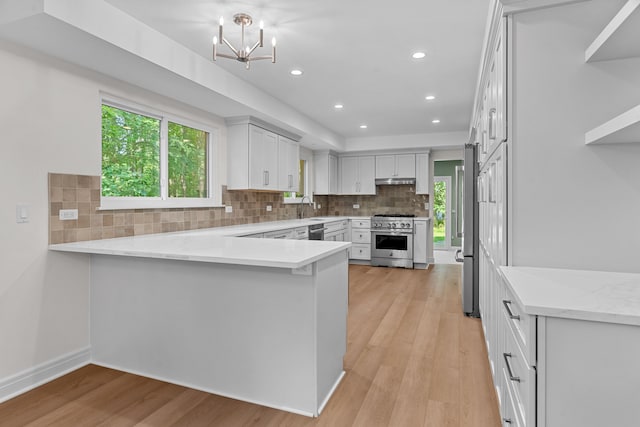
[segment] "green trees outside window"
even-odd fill
[[[102,195],[109,197],[160,197],[160,120],[120,109],[106,105],[102,105]]]
[[[102,197],[174,198],[209,198],[209,133],[205,131],[170,121],[163,125],[163,119],[132,112],[106,104],[102,104]],[[168,141],[164,145],[160,141]]]
[[[207,132],[178,124],[169,122],[168,126],[169,144],[168,155],[169,197],[193,197],[198,198],[207,197]]]

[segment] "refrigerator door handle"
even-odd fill
[[[464,258],[459,257],[460,254],[461,256],[462,250],[460,249],[458,249],[455,254],[455,259],[456,261],[461,263],[464,262]]]

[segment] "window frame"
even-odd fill
[[[172,208],[222,207],[222,197],[218,174],[219,144],[219,129],[195,120],[112,96],[103,94],[100,98],[100,124],[102,124],[102,105],[106,105],[133,113],[143,115],[160,120],[160,197],[115,197],[102,195],[102,186],[100,190],[100,210]],[[168,136],[168,122],[197,129],[207,133],[207,180],[208,196],[203,198],[183,197],[168,197],[168,166],[169,151]],[[100,131],[100,173],[102,177],[102,131]]]

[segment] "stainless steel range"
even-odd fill
[[[380,266],[413,268],[413,242],[414,228],[413,219],[416,215],[393,215],[386,214],[382,215],[374,215],[371,219],[371,265],[376,266]]]

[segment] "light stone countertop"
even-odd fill
[[[507,285],[513,293],[526,314],[633,325],[640,325],[640,274],[546,268],[522,267],[499,267]]]
[[[349,217],[324,217],[317,219],[290,220],[203,229],[169,233],[162,233],[128,237],[50,245],[48,249],[56,251],[111,255],[153,258],[269,267],[298,269],[333,254],[347,249],[351,246],[351,242],[242,238],[238,236],[305,226],[344,219]]]

